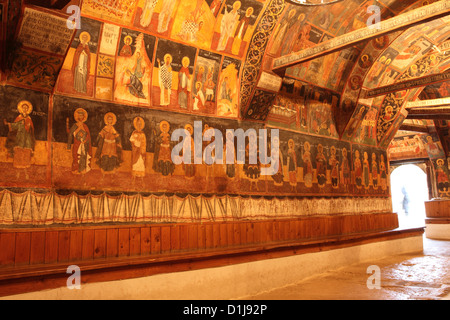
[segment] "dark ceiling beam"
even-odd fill
[[[369,27],[359,29],[337,37],[325,42],[319,44],[315,46],[301,51],[282,56],[273,60],[272,71],[278,74],[283,74],[287,68],[337,51],[340,51],[348,47],[353,46],[361,42],[371,40],[395,31],[403,30],[419,24],[437,19],[447,15],[450,9],[450,1],[438,1],[433,3],[380,22],[379,28]]]
[[[408,114],[408,117],[407,115],[406,119],[411,120],[450,120],[450,113],[445,113],[447,114],[436,114],[418,115],[414,115]]]
[[[418,132],[425,133],[429,133],[429,131],[427,127],[425,126],[410,124],[402,124],[399,129],[399,130],[408,131]]]

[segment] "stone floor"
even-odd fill
[[[345,267],[309,278],[297,283],[254,296],[244,298],[251,300],[355,300],[450,300],[450,241],[440,241],[428,239],[424,236],[424,249],[422,254],[408,254],[395,256],[375,261],[370,261]],[[368,266],[378,266],[380,271],[379,284],[379,289],[369,289],[367,285],[376,286],[377,282],[368,278],[376,276],[372,272],[368,273]]]

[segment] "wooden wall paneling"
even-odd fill
[[[205,249],[206,247],[206,227],[204,224],[200,224],[199,223],[197,232],[198,234],[198,238],[197,245],[198,249]]]
[[[175,225],[174,224],[171,228],[170,234],[171,240],[171,251],[173,251],[175,252],[180,250],[181,249],[180,240],[180,230],[179,226]]]
[[[84,231],[83,229],[82,246],[82,259],[85,260],[93,259],[94,257],[95,236],[95,230],[93,229],[85,229]]]
[[[280,239],[280,226],[281,222],[279,221],[273,221],[272,226],[273,230],[272,231],[272,241],[279,241]]]
[[[171,250],[171,231],[172,227],[168,226],[162,226],[161,229],[161,252],[163,253],[170,252]]]
[[[241,230],[240,223],[235,222],[232,224],[233,228],[233,245],[240,245],[241,243]]]
[[[240,244],[242,245],[246,245],[248,243],[247,236],[247,226],[248,222],[239,222],[238,227],[239,225],[240,233]]]
[[[69,230],[60,230],[58,236],[58,262],[64,262],[69,261],[70,255],[70,235],[71,231]]]
[[[107,257],[106,256],[107,236],[107,234],[106,229],[96,229],[94,235],[94,259],[103,258]]]
[[[140,255],[149,255],[151,252],[151,231],[150,227],[141,227],[140,230],[140,236],[141,244]]]
[[[130,256],[130,228],[120,228],[118,231],[118,255],[119,257]]]
[[[130,256],[140,255],[141,253],[141,228],[137,227],[132,227],[134,228],[130,228],[130,244],[129,242],[130,250]]]
[[[15,237],[15,233],[6,232],[2,232],[1,234],[0,232],[0,266],[9,265],[10,265],[14,264],[15,258],[15,243],[16,239]]]
[[[109,257],[117,257],[118,255],[119,240],[118,236],[119,232],[117,228],[113,228],[111,229],[107,229],[106,236],[106,256]]]
[[[187,250],[189,247],[189,226],[187,225],[181,225],[179,226],[180,232],[180,250]]]
[[[157,226],[152,226],[151,229],[151,254],[159,254],[161,251],[161,227]]]
[[[214,234],[213,225],[212,223],[208,223],[206,224],[205,225],[205,245],[206,249],[209,249],[214,248]]]
[[[252,222],[247,222],[246,225],[246,232],[247,244],[251,244],[254,243],[254,223]]]
[[[198,236],[198,224],[196,223],[189,225],[187,229],[188,235],[188,249],[197,249],[199,245],[198,242],[199,241]]]
[[[69,260],[72,261],[82,260],[83,244],[83,230],[82,230],[76,229],[78,230],[71,230],[70,233],[69,255]]]
[[[220,246],[220,226],[218,223],[214,223],[212,224],[213,234],[213,248],[219,248]]]
[[[16,236],[15,247],[16,245],[15,254],[15,265],[29,264],[30,258],[31,235],[31,233],[29,232],[18,232],[17,231]]]
[[[230,246],[234,246],[235,244],[234,233],[233,224],[232,222],[228,222],[226,223],[227,239],[227,245]]]
[[[219,223],[219,247],[226,247],[228,244],[228,240],[227,227],[226,223]]]
[[[45,263],[52,263],[57,262],[58,259],[59,233],[58,231],[46,231],[45,248]]]
[[[44,263],[45,259],[45,233],[44,231],[41,231],[37,232],[32,232],[31,235],[30,257],[30,264],[40,264]]]

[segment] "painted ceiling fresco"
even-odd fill
[[[294,5],[283,0],[126,0],[113,2],[105,0],[68,1],[64,8],[44,8],[41,1],[1,0],[2,39],[10,44],[2,52],[2,80],[15,86],[37,89],[44,92],[101,101],[201,115],[254,120],[297,131],[337,138],[378,147],[386,148],[406,116],[402,111],[405,102],[417,99],[424,87],[389,93],[370,98],[364,97],[367,91],[446,70],[449,62],[448,40],[450,36],[450,17],[446,16],[381,36],[288,68],[281,77],[271,74],[271,61],[275,58],[306,49],[356,30],[366,28],[371,6],[377,5],[384,20],[438,1],[365,0],[347,0],[325,6],[308,6]],[[81,7],[78,29],[67,28],[68,20],[76,22],[68,9],[72,4]],[[442,87],[439,96],[448,96],[447,88]],[[428,97],[435,96],[428,87]]]

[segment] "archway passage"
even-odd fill
[[[420,168],[417,165],[411,164],[402,165],[394,170],[391,174],[391,183],[393,211],[398,213],[399,223],[400,227],[424,226],[425,222],[425,207],[424,202],[429,200],[428,186],[427,181],[427,174]]]

